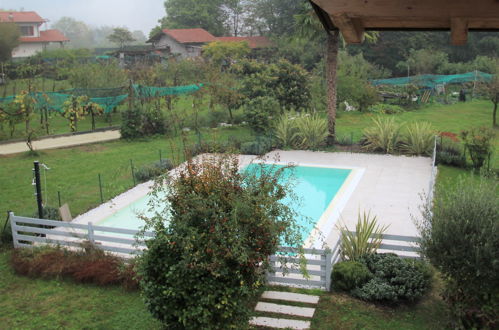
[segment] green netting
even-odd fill
[[[108,113],[112,112],[113,109],[126,99],[128,98],[128,94],[123,94],[125,95],[122,95],[111,97],[94,98],[90,98],[90,101],[94,103],[98,104],[104,109],[104,113]]]
[[[6,97],[0,98],[0,103],[8,103],[12,102],[15,98],[15,96],[8,96]]]
[[[477,71],[462,74],[448,75],[434,75],[430,74],[413,76],[396,78],[371,80],[371,83],[376,86],[379,85],[406,85],[410,84],[423,87],[435,88],[436,85],[443,84],[453,84],[477,81],[484,82],[488,82],[492,80],[493,75]]]
[[[116,88],[78,88],[62,90],[58,91],[58,93],[67,94],[78,96],[86,96],[92,98],[98,98],[118,96],[128,93],[128,87],[118,87]]]
[[[61,114],[63,111],[63,105],[66,100],[70,97],[70,95],[53,92],[48,92],[46,93],[33,93],[32,96],[35,100],[35,110],[47,109],[47,110],[60,112]]]
[[[155,87],[139,85],[134,84],[133,86],[134,92],[134,96],[138,98],[149,98],[160,97],[169,95],[173,95],[186,94],[195,92],[199,90],[203,87],[203,84],[195,84],[182,86],[168,87]]]

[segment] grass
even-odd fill
[[[0,311],[0,323],[2,329],[38,329],[42,328],[61,329],[161,329],[160,324],[149,314],[138,292],[127,292],[119,287],[101,287],[79,284],[63,280],[52,280],[34,279],[15,275],[8,264],[9,252],[0,250]]]
[[[129,142],[121,140],[103,143],[63,149],[45,150],[37,157],[20,154],[0,157],[0,219],[0,226],[4,223],[7,210],[11,210],[20,215],[32,216],[36,210],[36,203],[33,195],[34,189],[31,184],[33,161],[38,160],[48,166],[50,170],[42,172],[44,202],[51,206],[58,206],[57,190],[61,192],[61,202],[69,204],[73,216],[84,212],[100,204],[98,173],[102,176],[104,200],[108,200],[133,186],[130,162],[131,158],[135,169],[147,163],[159,161],[159,151],[161,150],[163,159],[168,158],[179,161],[182,159],[180,138],[155,137],[148,140],[136,142]],[[227,129],[205,130],[202,134],[203,141],[209,139],[223,141],[236,137],[240,140],[251,139],[249,130],[244,128],[229,128]],[[198,138],[192,133],[188,138],[191,144]]]

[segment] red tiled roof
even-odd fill
[[[24,11],[20,12],[12,11],[0,11],[0,22],[4,22],[25,23],[44,23],[45,21],[44,19],[39,16],[36,12],[32,11]]]
[[[217,41],[226,42],[236,42],[247,41],[250,48],[260,48],[269,47],[273,46],[273,44],[267,37],[263,36],[255,36],[251,37],[217,37],[216,39]]]
[[[180,43],[202,43],[214,41],[217,39],[207,31],[201,28],[195,28],[193,29],[163,29],[162,32],[168,35]]]
[[[50,30],[40,31],[40,37],[22,37],[20,38],[20,42],[25,43],[46,42],[63,42],[70,41],[67,37],[62,34],[59,30],[52,29]]]

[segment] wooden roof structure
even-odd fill
[[[331,31],[339,29],[346,42],[351,44],[362,43],[364,36],[364,31],[403,30],[451,30],[451,44],[458,45],[466,44],[468,31],[499,31],[499,0],[309,0],[326,30]]]

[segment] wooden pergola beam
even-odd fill
[[[338,27],[344,38],[347,43],[354,44],[358,44],[363,42],[364,38],[364,29],[360,20],[355,18],[351,18],[343,13],[342,14],[334,15],[332,17],[333,22],[336,27]]]
[[[339,29],[347,43],[358,43],[362,42],[364,31],[381,30],[451,30],[451,42],[455,45],[464,45],[467,41],[467,31],[499,31],[499,0],[382,0],[309,0],[322,22],[327,31]]]
[[[451,18],[451,41],[453,45],[464,45],[467,43],[468,29],[468,23],[466,18],[457,17],[455,18]]]

